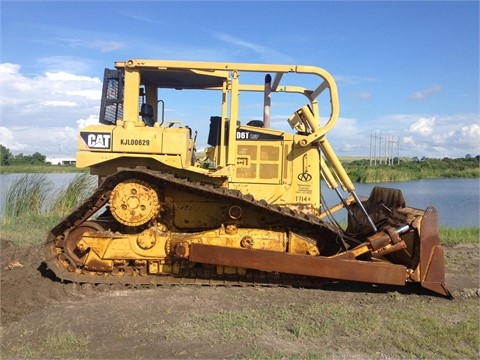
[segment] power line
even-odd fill
[[[393,165],[395,157],[394,155],[395,151],[395,145],[396,143],[397,163],[398,165],[400,160],[399,153],[400,144],[399,138],[394,137],[390,136],[382,136],[381,131],[377,134],[376,130],[374,134],[371,130],[370,141],[370,159],[369,164],[376,166],[377,164]]]

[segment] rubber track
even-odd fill
[[[248,206],[253,206],[269,215],[273,215],[285,220],[280,223],[292,223],[299,227],[322,233],[327,232],[333,239],[341,236],[340,230],[314,216],[276,205],[270,205],[264,200],[257,201],[250,195],[245,195],[238,191],[177,177],[171,174],[140,168],[135,169],[120,169],[114,174],[107,177],[99,188],[85,201],[50,231],[45,251],[47,266],[59,279],[79,283],[142,285],[182,285],[186,284],[212,286],[222,285],[253,286],[286,286],[317,287],[324,280],[315,278],[282,274],[276,274],[249,270],[246,277],[230,276],[219,277],[213,274],[205,274],[189,273],[182,276],[164,275],[149,275],[145,276],[115,275],[108,273],[87,274],[77,271],[71,272],[61,265],[55,255],[56,240],[65,237],[68,232],[85,221],[107,203],[111,191],[119,183],[131,179],[143,180],[161,186],[174,187],[180,190],[202,195],[206,197],[229,201],[233,204]]]

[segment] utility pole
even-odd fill
[[[401,163],[400,162],[399,157],[399,139],[397,142],[397,164]]]
[[[381,132],[377,132],[372,130],[370,136],[369,164],[370,166],[384,163],[386,165],[394,165],[395,151],[395,143],[397,144],[396,148],[397,156],[397,164],[401,163],[400,162],[399,155],[400,142],[399,138],[388,136],[382,137]],[[382,149],[384,149],[384,153],[382,156]],[[376,147],[378,142],[378,148]]]
[[[371,130],[370,141],[370,149],[369,164],[371,167],[372,163],[372,132]]]
[[[388,137],[385,137],[385,165],[388,165],[388,149],[387,145],[388,141]]]
[[[378,164],[380,165],[382,162],[382,132],[380,132],[378,136]],[[375,160],[375,165],[377,165],[377,163]]]

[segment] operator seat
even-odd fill
[[[250,121],[245,125],[251,126],[264,128],[262,127],[264,127],[264,122],[261,120],[252,120]]]
[[[152,105],[145,103],[141,105],[141,109],[140,114],[142,117],[143,122],[148,126],[153,126],[155,122],[153,118],[154,114],[154,110]]]

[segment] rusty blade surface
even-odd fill
[[[444,251],[440,244],[440,240],[438,230],[438,214],[435,207],[428,207],[422,219],[420,231],[420,269],[421,283],[422,287],[426,288],[433,291],[451,298],[452,296],[445,284],[445,276]]]
[[[244,267],[252,269],[290,274],[313,276],[332,279],[396,285],[405,285],[406,279],[406,267],[402,265],[397,265],[385,263],[377,263],[355,260],[336,259],[323,257],[292,254],[287,253],[222,247],[195,243],[191,245],[189,261],[237,267]]]

